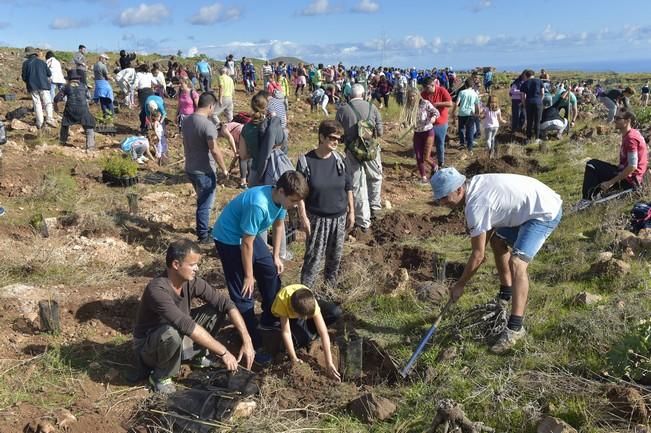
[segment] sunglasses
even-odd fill
[[[331,140],[336,141],[340,141],[341,139],[341,137],[336,135],[328,135],[328,138]]]

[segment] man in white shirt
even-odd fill
[[[449,288],[453,303],[462,295],[466,284],[485,260],[485,248],[489,241],[493,251],[501,285],[498,301],[504,305],[513,297],[511,313],[507,326],[490,350],[495,353],[504,353],[526,334],[522,324],[529,289],[528,266],[549,236],[558,225],[562,216],[562,200],[558,194],[541,182],[533,178],[512,174],[492,174],[478,175],[469,180],[451,167],[439,170],[431,178],[434,200],[450,208],[464,207],[466,222],[471,239],[472,253],[459,280]]]

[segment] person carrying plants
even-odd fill
[[[514,174],[490,174],[478,175],[468,180],[454,168],[439,169],[430,179],[435,201],[450,208],[463,208],[471,240],[472,252],[461,276],[450,288],[451,301],[455,302],[463,295],[465,286],[485,260],[485,250],[489,242],[493,251],[500,282],[498,302],[505,307],[512,298],[511,313],[506,327],[490,350],[494,353],[501,354],[513,348],[517,341],[525,337],[525,329],[522,325],[529,290],[528,267],[548,237],[558,225],[562,216],[562,199],[558,194],[541,182],[533,178]]]
[[[263,344],[257,329],[259,324],[254,311],[253,291],[256,282],[262,299],[262,312],[259,325],[264,329],[273,329],[279,326],[271,311],[272,304],[281,286],[280,276],[285,268],[281,256],[281,239],[285,237],[284,221],[288,210],[294,208],[309,195],[309,188],[303,175],[293,170],[283,173],[274,186],[267,185],[250,188],[237,196],[226,205],[214,225],[212,235],[217,253],[221,261],[230,298],[235,304],[244,318],[247,328],[257,349]],[[273,233],[273,253],[269,249],[266,240],[259,236],[271,226]],[[266,353],[256,357],[259,362],[264,364],[272,360]]]
[[[241,315],[233,302],[197,275],[201,258],[200,247],[191,240],[182,239],[170,243],[166,253],[166,270],[164,274],[151,280],[145,288],[138,309],[133,335],[133,345],[136,355],[137,373],[129,379],[135,381],[147,378],[154,392],[168,394],[175,392],[175,386],[172,380],[179,373],[181,360],[191,360],[194,366],[200,368],[214,366],[215,362],[207,357],[208,351],[217,356],[228,371],[237,371],[240,362],[244,360],[244,368],[251,369],[255,354],[251,339]],[[215,338],[226,317],[237,331],[242,342],[238,355],[232,353]],[[192,308],[194,298],[202,300],[204,305]],[[191,340],[195,347],[183,343],[185,339]],[[197,351],[192,349],[197,346],[201,348]]]
[[[59,141],[61,145],[67,145],[69,131],[69,127],[76,124],[81,124],[84,128],[86,139],[86,151],[91,151],[95,149],[95,141],[94,137],[95,119],[89,111],[87,96],[87,88],[81,82],[81,77],[76,69],[71,69],[68,73],[68,82],[57,96],[56,99],[61,99],[66,98],[66,103],[61,122]]]
[[[342,313],[341,309],[333,303],[317,300],[313,292],[303,284],[294,284],[282,288],[275,297],[271,309],[274,316],[279,318],[282,340],[291,362],[295,364],[304,362],[296,354],[295,347],[306,347],[317,338],[316,333],[320,338],[326,362],[328,375],[337,381],[341,381],[341,376],[334,364],[331,349],[331,344],[327,327],[338,320]]]

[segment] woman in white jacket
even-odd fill
[[[66,83],[62,69],[61,64],[55,56],[51,50],[46,53],[46,63],[51,73],[50,82],[51,80],[51,95],[52,101],[55,101],[55,97],[63,87]],[[54,110],[58,112],[56,102],[54,102]]]

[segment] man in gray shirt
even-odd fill
[[[214,202],[217,179],[215,171],[215,161],[219,166],[223,175],[228,176],[228,171],[222,153],[217,144],[218,132],[214,123],[210,120],[217,102],[215,95],[211,92],[204,92],[199,98],[197,109],[194,114],[184,119],[182,127],[183,131],[183,141],[185,160],[185,171],[192,183],[197,195],[196,226],[196,232],[200,243],[212,243],[209,224],[210,220],[210,213]]]
[[[358,161],[350,151],[346,150],[346,160],[351,171],[355,209],[355,224],[365,232],[370,226],[372,218],[381,208],[382,165],[379,148],[376,158],[370,161]],[[344,131],[343,140],[346,145],[357,139],[357,121],[368,119],[374,126],[374,132],[376,137],[383,135],[383,126],[380,113],[373,104],[364,100],[364,87],[360,84],[354,84],[351,90],[351,99],[349,103],[340,107],[336,114],[336,119],[343,127]],[[360,115],[359,120],[351,106],[351,104]]]
[[[200,368],[212,366],[213,362],[205,357],[206,349],[219,357],[228,370],[236,371],[240,361],[244,358],[246,368],[251,368],[255,354],[251,339],[243,319],[235,305],[225,293],[217,291],[204,280],[196,275],[201,258],[199,245],[189,240],[183,239],[170,243],[166,255],[166,272],[160,276],[151,280],[144,290],[139,307],[134,332],[134,345],[139,370],[137,376],[130,377],[133,381],[147,377],[153,390],[160,393],[168,394],[176,391],[172,380],[179,372],[182,359],[192,359],[195,366]],[[222,344],[214,338],[227,315],[243,342],[237,358]],[[203,349],[196,355],[190,344],[184,349],[183,339],[187,337]],[[206,302],[203,306],[192,308],[193,298],[198,298]]]
[[[80,80],[83,85],[87,87],[87,79],[86,74],[87,68],[85,56],[86,51],[86,47],[82,44],[78,46],[78,51],[73,56],[73,61],[78,72],[81,78]]]

